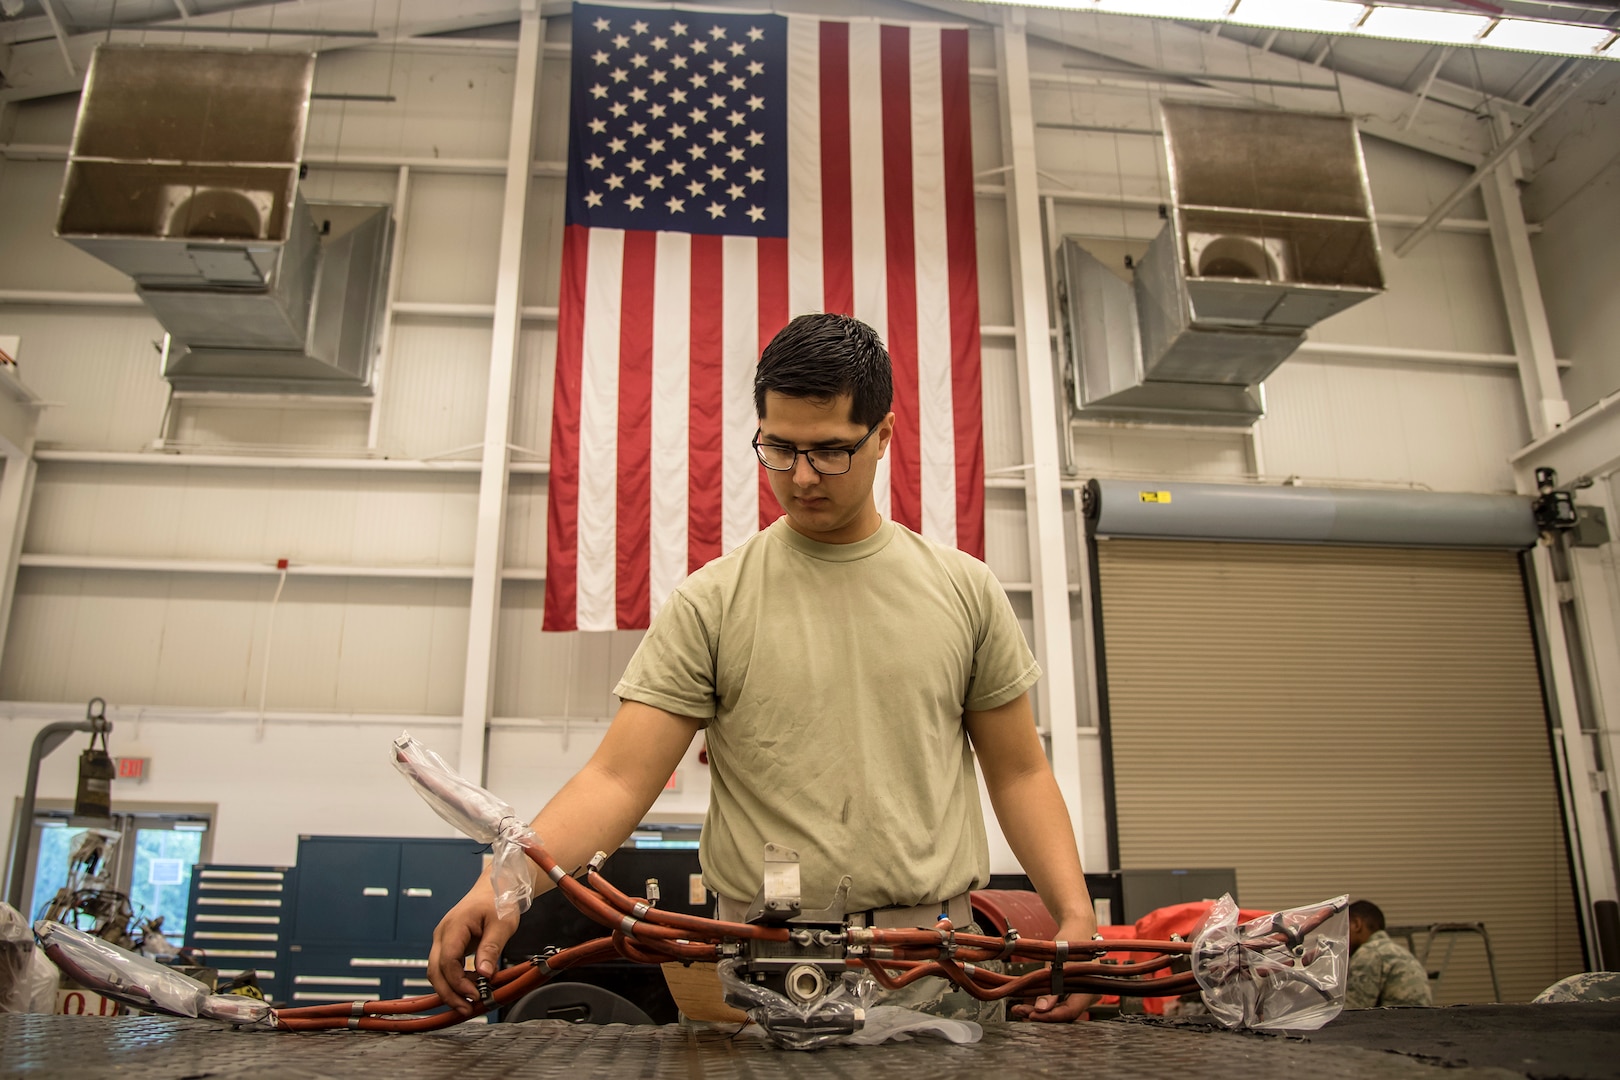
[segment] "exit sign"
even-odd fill
[[[144,782],[149,776],[151,759],[144,757],[119,757],[115,759],[117,779],[138,782]]]

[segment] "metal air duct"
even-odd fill
[[[144,303],[172,337],[163,373],[176,388],[233,391],[363,393],[368,389],[373,331],[381,301],[390,238],[390,216],[385,205],[305,204],[297,185],[315,64],[313,54],[107,44],[98,47],[86,78],[58,212],[56,235],[132,277]]]
[[[1308,327],[1382,291],[1384,282],[1365,168],[1354,123],[1348,116],[1165,102],[1162,107],[1172,202],[1162,210],[1167,223],[1134,267],[1111,268],[1072,237],[1064,239],[1060,256],[1065,338],[1074,369],[1075,404],[1082,414],[1246,426],[1264,413],[1259,384],[1302,343]]]

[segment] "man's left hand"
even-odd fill
[[[1047,1023],[1068,1023],[1080,1019],[1101,997],[1095,994],[1078,994],[1058,995],[1046,994],[1037,998],[1033,1004],[1017,1004],[1010,1009],[1012,1018]],[[1056,933],[1055,940],[1072,942],[1090,942],[1096,931],[1095,920],[1083,918],[1065,922]],[[1090,954],[1070,955],[1073,960],[1091,960]]]

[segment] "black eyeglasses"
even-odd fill
[[[852,455],[860,449],[876,430],[878,424],[874,424],[853,446],[845,448],[814,448],[805,450],[774,443],[760,443],[758,430],[752,444],[760,463],[770,471],[791,472],[796,466],[797,458],[802,454],[809,462],[813,470],[820,475],[829,476],[847,473],[851,467]]]

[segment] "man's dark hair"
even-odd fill
[[[1373,933],[1385,930],[1385,918],[1380,908],[1369,900],[1355,900],[1348,908],[1349,918],[1361,921]]]
[[[893,396],[892,362],[882,341],[870,326],[850,316],[825,312],[797,316],[773,337],[762,353],[755,375],[754,390],[757,416],[764,418],[767,392],[774,391],[789,397],[828,401],[846,393],[852,396],[851,420],[870,429],[890,412]]]

